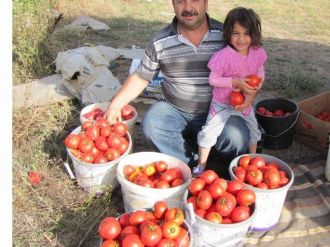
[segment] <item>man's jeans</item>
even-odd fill
[[[180,111],[164,101],[161,101],[154,104],[145,115],[142,123],[143,133],[147,140],[151,143],[161,152],[175,157],[181,160],[191,166],[196,164],[198,156],[197,134],[205,123],[207,117],[207,113],[203,114],[188,114]],[[222,133],[218,138],[214,148],[220,156],[230,161],[237,156],[246,152],[248,148],[249,131],[243,119],[238,116],[231,116],[228,120]]]

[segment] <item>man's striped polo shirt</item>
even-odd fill
[[[212,55],[221,48],[223,47],[222,36],[222,24],[207,15],[209,27],[209,32],[206,33],[200,46],[196,47],[180,34],[179,35],[177,26],[178,22],[176,16],[171,23],[154,36],[145,51],[145,56],[135,73],[140,77],[148,81],[155,78],[160,69],[164,77],[162,87],[163,94],[166,101],[178,109],[187,113],[204,113],[208,112],[209,105],[211,98],[212,89],[208,82],[209,72],[207,64]]]

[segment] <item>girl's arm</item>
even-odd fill
[[[214,87],[223,87],[232,88],[232,77],[224,77],[221,75],[212,71],[211,70],[209,77],[209,84]]]

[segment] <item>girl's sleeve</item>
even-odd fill
[[[232,88],[232,77],[225,77],[223,76],[228,69],[228,59],[225,53],[221,51],[214,54],[211,58],[208,64],[208,68],[210,69],[209,82],[210,85],[216,87],[227,87]]]
[[[261,77],[263,82],[265,77],[264,64],[265,63],[267,59],[267,55],[265,50],[263,48],[259,48],[257,52],[258,66],[257,72],[257,76]]]

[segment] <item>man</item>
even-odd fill
[[[222,25],[207,15],[208,0],[172,0],[175,16],[172,22],[153,37],[145,51],[145,56],[135,73],[129,76],[121,89],[113,99],[106,112],[107,119],[111,122],[121,121],[120,112],[121,108],[137,97],[148,85],[148,81],[156,77],[159,71],[163,72],[164,79],[162,87],[164,97],[164,101],[160,101],[154,104],[145,115],[142,124],[144,135],[160,152],[171,155],[193,166],[197,158],[197,142],[196,137],[198,132],[205,123],[211,98],[211,88],[208,82],[209,70],[206,65],[213,53],[222,48]],[[244,121],[239,117],[233,117],[229,119],[223,132],[219,137],[215,149],[220,153],[216,155],[225,158],[227,162],[247,150],[249,133]]]

